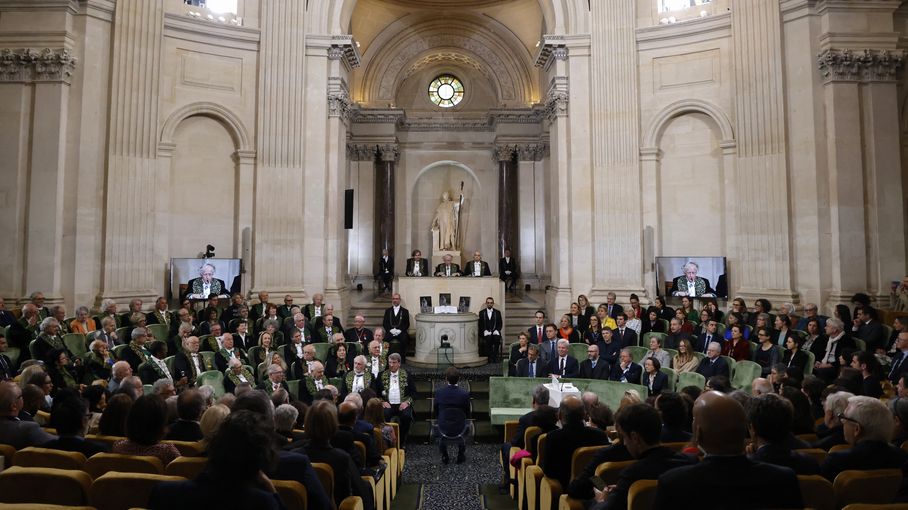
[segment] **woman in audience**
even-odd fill
[[[680,308],[675,311],[675,318],[681,321],[681,331],[688,334],[693,334],[694,328],[694,323],[690,322],[687,318],[687,316],[681,308]]]
[[[743,333],[744,327],[738,324],[736,324],[731,327],[731,339],[724,343],[722,355],[728,356],[738,361],[749,360],[750,356],[750,343],[744,337]]]
[[[569,315],[562,315],[560,322],[560,327],[558,331],[558,338],[564,339],[569,341],[569,343],[579,343],[580,339],[578,332],[571,325],[571,319]]]
[[[649,349],[643,357],[643,359],[654,358],[659,360],[660,366],[664,366],[669,367],[671,362],[670,354],[662,348],[662,339],[656,335],[649,338]]]
[[[770,315],[767,313],[761,313],[756,315],[755,324],[752,328],[752,331],[755,331],[759,329],[764,328],[768,331],[773,338],[778,338],[777,332],[772,328],[772,324],[770,320]],[[744,329],[746,330],[746,326]]]
[[[93,381],[98,380],[108,381],[111,377],[112,365],[116,362],[109,350],[107,343],[102,340],[94,340],[90,345],[90,351],[84,364],[85,370],[84,380],[89,384]]]
[[[661,296],[657,296],[654,300],[654,305],[657,311],[659,318],[669,321],[674,317],[674,310],[666,305],[665,298]]]
[[[795,335],[796,336],[791,336],[786,339],[786,350],[782,362],[790,370],[795,370],[802,374],[809,361],[809,357],[801,348],[803,341],[799,336]]]
[[[272,471],[277,466],[278,456],[273,443],[273,423],[263,415],[252,411],[242,410],[227,417],[221,427],[211,440],[208,456],[209,461],[203,473],[193,480],[160,483],[155,485],[149,499],[148,508],[155,510],[197,510],[201,508],[278,510],[284,507],[273,485],[265,473]]]
[[[330,357],[326,362],[326,374],[329,378],[344,377],[348,371],[352,370],[352,361],[347,356],[347,349],[345,344],[342,343],[336,346],[334,357]]]
[[[570,304],[570,311],[568,315],[569,323],[578,333],[578,337],[582,337],[587,328],[588,320],[583,314],[582,310],[579,304],[575,302]]]
[[[71,363],[66,350],[62,349],[55,349],[49,352],[48,371],[53,383],[54,390],[54,396],[58,390],[66,388],[73,389],[80,392],[85,387],[81,383],[82,378],[81,367],[74,367]]]
[[[761,328],[756,331],[758,346],[755,352],[753,361],[761,366],[761,377],[767,377],[772,369],[772,366],[780,362],[780,355],[778,346],[774,344],[769,332],[766,328]]]
[[[249,361],[256,367],[268,360],[272,360],[272,356],[275,352],[272,346],[273,336],[269,331],[263,331],[259,337],[259,346],[262,349],[252,350]]]
[[[385,422],[384,408],[381,400],[377,398],[370,398],[367,402],[363,416],[363,420],[380,430],[385,444],[380,449],[381,452],[390,447],[394,447],[397,443],[397,438],[393,427]]]
[[[699,318],[699,322],[693,331],[692,336],[697,337],[705,333],[709,321],[713,320],[711,315],[709,311],[705,308],[700,311]]]
[[[606,328],[610,329],[614,331],[617,327],[616,320],[608,315],[608,307],[604,304],[600,304],[597,309],[597,313],[596,314],[599,319],[599,321],[601,328]]]
[[[516,374],[516,365],[519,360],[527,357],[528,339],[527,333],[521,332],[518,336],[518,340],[511,345],[509,359],[508,358],[509,370],[508,376],[512,376]]]
[[[99,423],[103,412],[107,405],[108,392],[103,384],[91,384],[83,391],[83,395],[88,405],[88,410],[90,414],[86,430],[86,434],[98,434]]]
[[[638,316],[637,308],[630,307],[625,310],[627,319],[625,324],[627,328],[634,330],[639,338],[641,334],[642,327],[642,323]]]
[[[580,294],[577,301],[581,311],[581,314],[588,319],[596,314],[595,308],[590,304],[589,300],[586,295]]]
[[[837,304],[834,309],[834,317],[840,319],[844,324],[847,329],[852,323],[852,315],[850,310],[847,305],[843,304]]]
[[[665,333],[665,325],[659,318],[659,311],[654,307],[650,307],[647,311],[646,317],[642,318],[642,334],[644,335],[650,332],[658,332]]]
[[[273,347],[278,347],[284,344],[284,339],[283,334],[280,330],[280,324],[279,320],[273,319],[268,319],[263,322],[263,331],[267,332],[271,335],[272,339]]]
[[[47,371],[46,365],[33,365],[35,368],[28,367],[28,372],[23,371],[20,377],[20,385],[23,386],[29,384],[35,385],[41,389],[44,394],[44,400],[40,408],[41,410],[50,411],[53,401],[52,394],[54,387],[53,379]]]
[[[806,325],[806,335],[802,344],[802,350],[807,351],[814,352],[816,359],[819,359],[825,352],[828,340],[828,338],[824,333],[818,318],[809,318]]]
[[[677,373],[686,372],[695,372],[699,364],[699,359],[694,353],[692,345],[689,339],[683,339],[679,341],[678,348],[678,353],[673,357],[671,366]]]
[[[131,338],[132,330],[139,327],[144,328],[147,326],[147,319],[144,313],[138,312],[134,312],[129,317],[129,321],[131,326],[127,334],[126,339]]]
[[[110,397],[106,406],[103,411],[99,421],[99,434],[107,436],[117,436],[122,437],[126,435],[126,428],[127,418],[133,404],[133,400],[126,394],[121,393]]]
[[[724,337],[727,341],[731,339],[731,329],[733,325],[741,325],[742,331],[745,339],[749,339],[750,332],[744,326],[744,322],[743,315],[738,312],[730,312],[726,318],[728,323],[725,332]]]
[[[148,455],[158,457],[165,466],[181,454],[173,444],[160,442],[166,434],[167,414],[167,407],[163,399],[155,395],[144,395],[139,397],[131,407],[126,422],[126,435],[127,439],[118,441],[113,445],[112,452],[130,455]]]
[[[661,364],[658,358],[652,357],[645,359],[643,363],[644,372],[643,377],[643,383],[648,387],[650,397],[658,395],[667,387],[668,383],[667,375],[661,372]]]
[[[220,316],[217,309],[208,309],[206,320],[200,325],[199,330],[200,335],[207,335],[211,334],[212,326],[215,325],[219,325],[222,332],[227,331],[226,326],[224,323],[220,321]]]
[[[716,300],[712,298],[709,298],[705,300],[704,308],[708,310],[712,319],[716,320],[718,322],[722,322],[724,314],[719,308]]]
[[[93,318],[90,317],[90,313],[88,308],[84,306],[79,306],[76,311],[76,318],[70,322],[69,326],[72,333],[77,333],[87,335],[97,329],[97,326]]]
[[[781,396],[790,402],[794,409],[794,413],[792,427],[792,433],[796,435],[803,434],[810,434],[815,433],[815,421],[812,414],[809,401],[805,395],[796,386],[783,385],[781,392]]]
[[[759,327],[770,327],[772,320],[765,321],[762,325],[756,322],[756,320],[760,314],[769,314],[772,309],[772,305],[768,300],[760,298],[754,301],[754,310],[750,315],[750,325],[755,329]]]
[[[683,296],[681,299],[681,305],[680,309],[684,315],[684,319],[688,321],[695,322],[699,321],[700,315],[695,309],[693,304],[693,300],[688,296]]]
[[[231,412],[229,408],[222,404],[215,404],[204,411],[199,423],[203,437],[200,442],[204,450],[207,450],[213,438],[217,433],[221,425]]]
[[[583,342],[588,345],[597,345],[598,343],[603,341],[602,330],[599,316],[593,315],[589,319],[589,326],[583,337]]]
[[[636,389],[626,389],[619,403],[618,409],[619,411],[624,407],[628,405],[643,403],[643,399],[639,393]]]

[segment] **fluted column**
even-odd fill
[[[147,300],[157,295],[162,277],[162,268],[156,266],[154,252],[148,245],[156,237],[152,194],[157,187],[158,165],[156,161],[158,136],[160,71],[163,34],[164,0],[148,0],[140,2],[117,2],[114,18],[111,67],[112,86],[110,110],[104,247],[105,253],[102,296],[124,301],[136,296]]]
[[[374,217],[374,241],[373,258],[374,262],[373,275],[378,273],[378,261],[383,250],[387,249],[392,255],[396,241],[395,228],[396,223],[395,180],[396,163],[399,156],[399,150],[397,144],[385,144],[378,147],[378,158],[373,157],[375,166]],[[397,257],[399,261],[407,257]]]
[[[496,258],[503,256],[504,250],[509,249],[514,257],[519,261],[519,236],[518,223],[519,203],[517,165],[516,161],[517,151],[515,146],[497,146],[495,150],[495,159],[498,165],[498,253]],[[488,260],[493,260],[491,256],[487,256]]]
[[[640,198],[639,140],[638,61],[635,32],[636,22],[636,2],[593,2],[591,6],[592,26],[591,70],[596,82],[608,85],[606,90],[590,95],[592,173],[590,204],[592,211],[592,286],[589,297],[594,302],[604,302],[609,292],[614,290],[625,303],[631,293],[643,295],[643,248],[641,203]]]
[[[735,3],[732,10],[733,48],[736,91],[736,130],[738,142],[738,156],[733,177],[735,183],[734,196],[726,198],[736,204],[735,233],[729,236],[729,245],[738,248],[731,256],[731,266],[739,268],[731,280],[738,288],[738,294],[746,298],[759,297],[788,301],[797,298],[792,290],[792,275],[789,224],[789,201],[787,148],[785,131],[780,8],[779,0],[751,0]]]

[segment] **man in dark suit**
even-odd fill
[[[501,312],[494,308],[494,300],[491,296],[486,298],[486,310],[479,312],[478,327],[479,334],[482,339],[480,351],[485,350],[487,354],[489,363],[498,363],[500,354],[501,344],[501,331],[503,328],[503,321]]]
[[[285,380],[285,374],[280,365],[268,365],[267,372],[267,379],[255,388],[265,391],[269,396],[278,389],[284,389],[290,395],[295,397],[297,396],[292,394]]]
[[[352,345],[355,344],[358,352],[367,352],[369,343],[371,342],[374,337],[372,330],[365,327],[365,319],[363,315],[359,314],[354,317],[354,327],[348,329],[344,332],[345,342]]]
[[[754,509],[777,508],[803,508],[801,493],[796,474],[791,469],[750,460],[745,456],[746,418],[744,410],[740,403],[726,395],[710,391],[700,396],[694,404],[694,441],[706,455],[701,462],[667,471],[659,477],[655,504],[652,508],[671,508],[679,506],[679,495],[684,494],[682,507],[699,509],[718,508]]]
[[[616,316],[624,311],[622,305],[616,303],[617,295],[613,292],[609,292],[607,295],[607,300],[605,304],[607,311],[607,315],[615,320]]]
[[[22,359],[27,359],[29,356],[28,344],[38,336],[39,332],[39,325],[41,321],[38,315],[37,309],[34,304],[29,303],[22,306],[22,316],[9,327],[7,333],[9,337],[9,343],[14,347],[21,348]]]
[[[889,371],[888,377],[893,385],[898,385],[901,378],[904,374],[908,373],[908,331],[899,332],[894,346],[896,353],[892,359],[892,364]]]
[[[635,330],[626,327],[627,315],[623,311],[615,318],[617,327],[613,333],[613,337],[621,348],[636,346],[638,342],[638,337]]]
[[[399,293],[392,294],[392,306],[385,310],[382,323],[384,330],[390,335],[388,341],[398,343],[398,351],[401,356],[402,363],[405,363],[409,344],[410,315],[408,310],[401,306],[401,297]]]
[[[608,380],[611,370],[609,364],[600,358],[598,345],[589,345],[587,348],[588,358],[580,363],[579,370],[579,377],[585,379],[597,379]]]
[[[534,315],[534,325],[527,329],[528,335],[529,344],[539,344],[546,338],[545,331],[546,315],[543,310],[537,310]]]
[[[567,396],[561,402],[559,409],[559,418],[563,428],[548,432],[545,443],[545,450],[541,466],[545,476],[558,480],[562,487],[567,487],[570,482],[572,456],[576,449],[587,446],[606,445],[610,442],[605,431],[585,425],[586,415],[582,401],[574,396]]]
[[[259,302],[254,305],[250,305],[249,317],[248,321],[254,324],[258,319],[266,316],[269,297],[269,293],[266,291],[260,291],[258,294]]]
[[[0,296],[0,326],[5,328],[11,326],[16,320],[15,316],[8,310],[6,308],[4,299]]]
[[[520,360],[516,363],[515,374],[516,377],[544,378],[549,376],[549,366],[539,356],[539,346],[530,343],[527,347],[527,357]]]
[[[450,255],[443,255],[443,262],[436,267],[434,275],[438,277],[457,277],[461,276],[461,270],[458,264],[453,263],[453,257]]]
[[[706,357],[702,359],[696,370],[696,372],[704,376],[707,380],[714,376],[720,375],[730,379],[730,369],[725,359],[721,357],[721,345],[716,341],[711,343],[707,348]]]
[[[319,317],[323,308],[322,300],[323,298],[321,294],[313,294],[313,302],[306,306],[300,311],[308,321],[311,321],[313,314],[313,309],[318,313],[314,314]],[[277,310],[277,315],[282,321],[295,315],[293,301],[293,297],[288,293],[284,298],[284,304],[279,306]]]
[[[670,322],[670,329],[664,343],[663,347],[677,350],[681,340],[684,339],[690,339],[690,335],[682,330],[682,324],[680,320],[676,318],[672,318]]]
[[[519,273],[517,268],[516,259],[511,256],[511,250],[505,249],[502,257],[499,261],[499,278],[504,282],[506,292],[515,292],[517,280],[519,277]]]
[[[869,352],[875,353],[877,349],[885,349],[887,340],[885,331],[878,319],[878,315],[875,309],[867,306],[860,309],[853,321],[852,330],[852,335],[864,341]]]
[[[894,427],[893,417],[886,405],[877,399],[866,396],[853,396],[848,399],[848,404],[844,412],[840,415],[844,436],[851,449],[828,453],[821,469],[821,474],[830,481],[834,481],[837,475],[843,471],[850,470],[901,469],[908,459],[908,452],[890,444]]]
[[[825,330],[828,340],[822,355],[816,359],[814,374],[828,383],[832,382],[838,375],[839,363],[839,358],[843,349],[855,349],[856,345],[853,338],[845,332],[845,326],[841,320],[836,318],[829,318],[826,323]]]
[[[0,332],[0,381],[4,381],[9,380],[16,376],[16,371],[11,360],[7,355],[3,354],[8,349],[8,344],[4,335]]]
[[[708,346],[713,341],[721,341],[721,335],[718,335],[717,330],[717,321],[710,319],[707,323],[704,330],[694,341],[695,345],[693,346],[696,351],[705,354]]]
[[[146,325],[161,324],[166,326],[169,332],[173,319],[172,315],[168,310],[167,299],[160,295],[156,300],[154,309],[146,314]]]
[[[448,367],[445,372],[445,378],[448,384],[436,391],[434,402],[434,415],[439,419],[434,431],[436,435],[443,464],[447,464],[449,460],[446,442],[441,438],[439,428],[448,420],[455,422],[454,418],[445,414],[453,409],[462,410],[464,418],[469,417],[470,405],[470,396],[468,392],[458,386],[460,374],[455,367]],[[465,460],[465,442],[462,435],[458,442],[458,454],[456,462],[461,465]]]
[[[177,399],[177,410],[178,420],[170,425],[168,432],[164,439],[170,440],[183,441],[200,441],[203,436],[199,422],[206,407],[206,401],[202,394],[196,389],[188,389],[180,393]]]
[[[473,260],[467,263],[464,272],[464,276],[480,277],[487,276],[491,276],[490,268],[488,263],[482,260],[481,252],[475,251],[473,254]]]
[[[355,426],[357,420],[358,408],[354,402],[344,401],[338,407],[338,431],[331,440],[331,444],[338,448],[351,453],[351,457],[360,469],[365,467],[378,466],[381,462],[381,456],[376,446],[373,434],[356,431]],[[354,444],[356,440],[362,442],[366,449],[366,459],[362,458],[358,449]]]
[[[83,435],[86,428],[89,414],[87,402],[80,396],[77,389],[66,388],[58,390],[54,398],[54,403],[51,412],[52,419],[51,424],[59,434],[59,438],[40,445],[42,447],[57,450],[81,453],[87,457],[103,452],[109,451],[109,446],[104,444],[85,440]]]
[[[211,359],[203,356],[199,351],[199,338],[194,336],[189,336],[183,343],[183,351],[176,354],[173,364],[173,377],[175,381],[185,377],[189,386],[195,386],[198,376],[205,371],[216,370],[216,367]]]
[[[184,298],[199,299],[206,299],[211,295],[227,297],[228,293],[228,289],[224,281],[214,277],[216,269],[213,264],[207,262],[199,268],[200,277],[189,280]]]
[[[533,389],[532,402],[531,406],[533,410],[525,414],[519,418],[517,428],[510,440],[502,444],[501,453],[502,465],[507,466],[509,461],[510,448],[515,447],[519,449],[524,449],[526,445],[524,443],[526,430],[531,426],[541,426],[543,420],[541,416],[549,416],[553,425],[557,420],[557,411],[548,405],[550,396],[549,391],[544,385],[540,384]],[[510,482],[508,469],[503,469],[502,486],[499,488],[505,493]]]
[[[430,275],[430,271],[428,261],[427,259],[423,258],[420,250],[417,249],[412,251],[411,256],[406,262],[405,275],[411,277],[422,277]]]
[[[815,475],[820,473],[819,463],[813,458],[803,454],[792,451],[788,441],[793,421],[793,406],[786,400],[774,393],[768,393],[752,399],[747,411],[750,434],[752,440],[753,454],[749,456],[751,460],[787,467],[793,470],[799,475]]]
[[[381,283],[382,287],[380,290],[381,293],[390,293],[392,290],[392,283],[394,275],[394,262],[387,249],[383,249],[381,257],[379,257],[377,264],[376,279]]]
[[[675,468],[692,465],[695,461],[692,457],[678,453],[661,444],[660,435],[662,425],[658,411],[646,404],[634,404],[620,408],[616,416],[616,430],[623,443],[636,462],[622,471],[615,486],[606,493],[598,493],[592,510],[625,510],[627,506],[627,498],[630,487],[638,480],[655,480],[664,473]]]
[[[579,376],[579,364],[577,359],[569,355],[569,341],[560,338],[557,342],[557,356],[550,361],[549,369],[550,375],[560,378],[575,378]]]
[[[630,383],[635,384],[641,384],[642,369],[641,365],[633,362],[630,350],[626,348],[620,351],[619,362],[613,365],[611,372],[610,380]]]
[[[38,424],[32,421],[20,421],[18,416],[23,406],[22,391],[17,384],[8,381],[0,383],[0,443],[12,445],[16,450],[31,446],[39,446],[49,441],[56,439],[57,437],[46,433]]]

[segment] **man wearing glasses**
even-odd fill
[[[851,449],[828,453],[821,469],[822,475],[832,482],[841,471],[850,470],[899,469],[908,461],[908,453],[890,444],[894,428],[894,419],[887,406],[877,399],[865,396],[854,396],[848,399],[848,404],[845,410],[836,415],[842,424],[844,437]]]
[[[601,359],[598,345],[593,344],[587,347],[588,358],[580,363],[580,378],[587,379],[598,379],[607,380],[611,372],[611,368],[605,360]]]
[[[23,406],[22,390],[17,384],[10,382],[1,382],[0,387],[0,443],[8,444],[17,449],[41,445],[58,437],[46,433],[35,421],[20,421],[18,416]]]
[[[804,310],[804,316],[799,319],[795,329],[802,331],[806,331],[808,321],[813,318],[818,318],[820,329],[826,328],[825,327],[828,317],[818,314],[818,306],[813,303],[806,303]]]

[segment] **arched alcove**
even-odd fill
[[[469,167],[461,162],[446,160],[433,163],[420,170],[410,191],[412,214],[411,246],[422,249],[425,256],[430,257],[434,251],[432,247],[432,235],[430,228],[443,192],[448,191],[455,200],[459,197],[461,184],[463,184],[464,203],[461,220],[463,237],[462,244],[464,253],[481,248],[484,233],[481,227],[484,209],[483,202],[480,198],[483,192],[481,183],[475,172]]]

